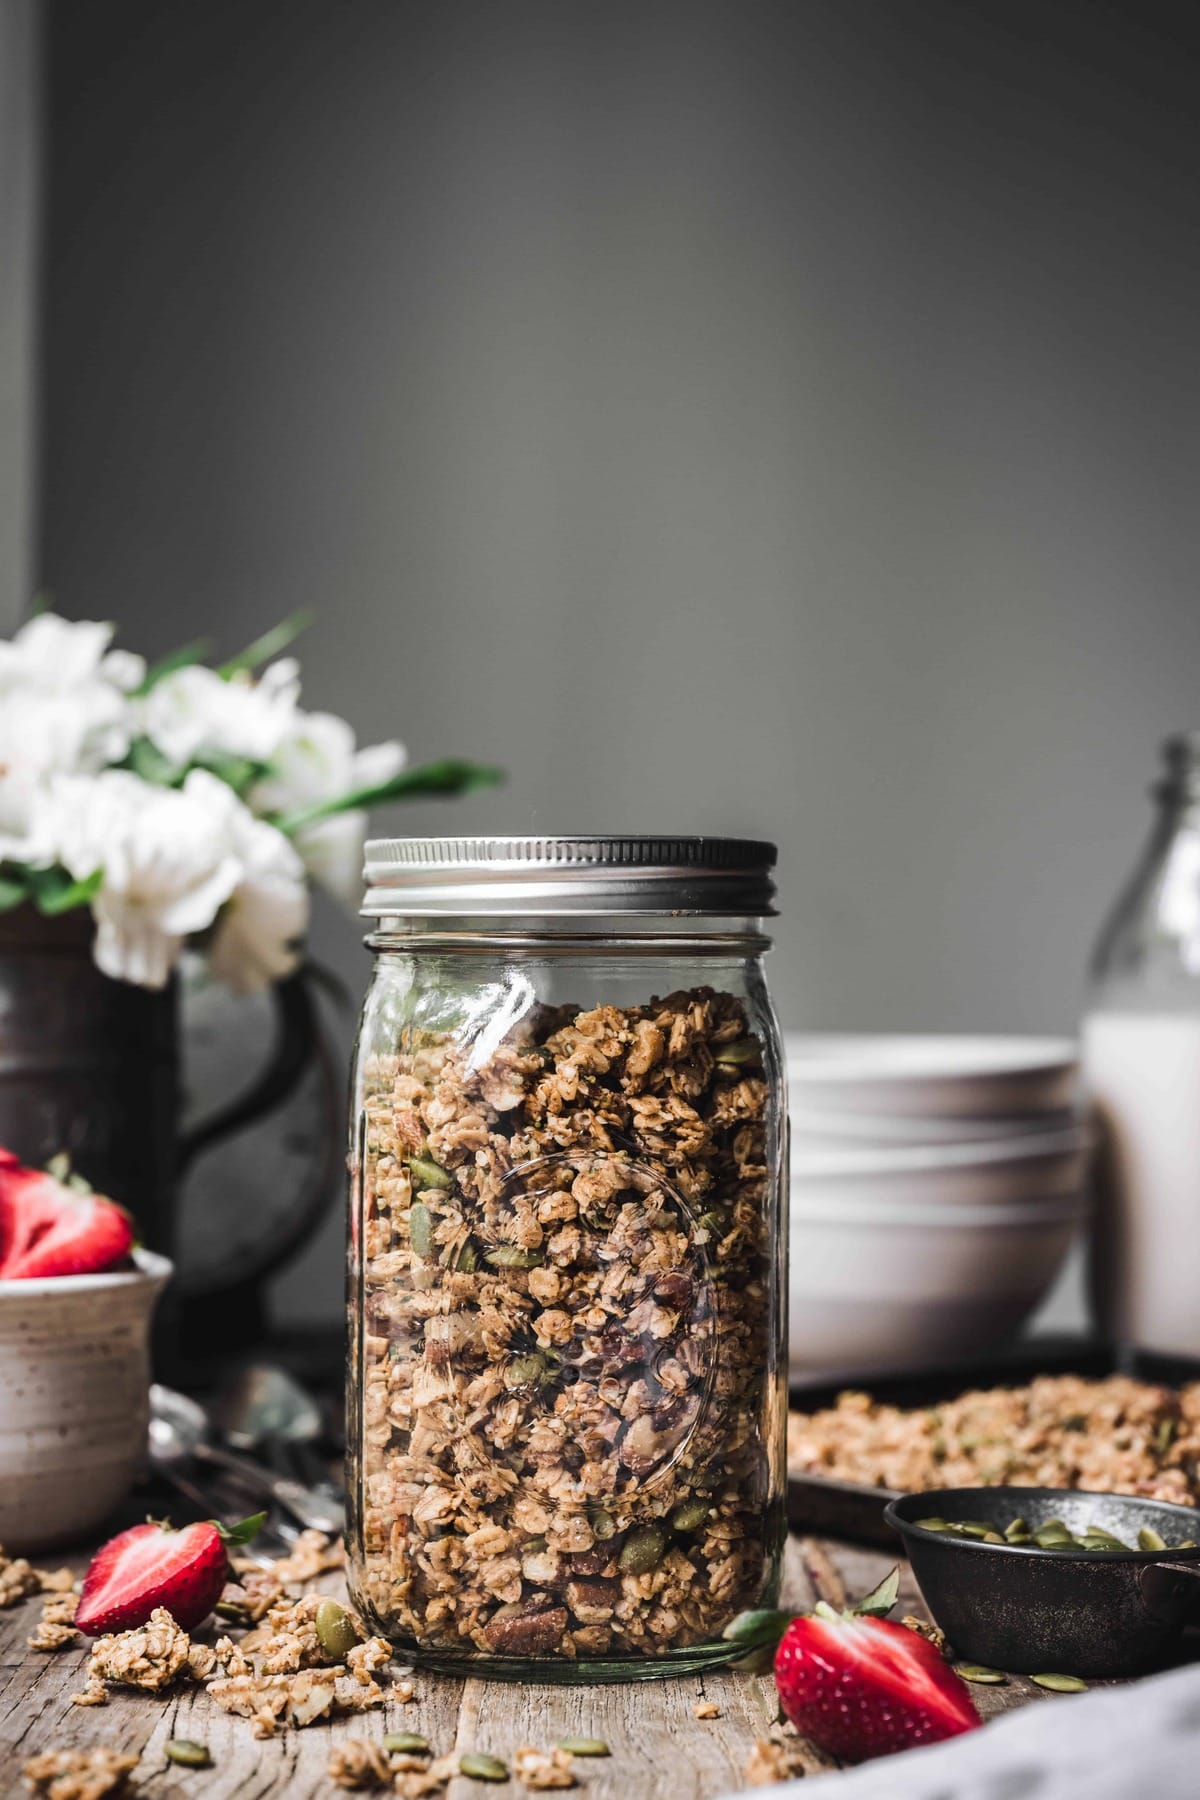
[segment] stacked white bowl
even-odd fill
[[[1070,1041],[1018,1037],[787,1036],[791,1130],[790,1361],[792,1372],[882,1373],[930,1367],[985,1355],[1014,1337],[1050,1287],[1087,1212],[1088,1134],[1077,1118],[1077,1047]]]

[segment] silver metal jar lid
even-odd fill
[[[730,838],[523,836],[505,837],[379,839],[366,843],[364,915],[410,917],[499,916],[524,914],[598,916],[615,914],[773,917],[775,846],[771,843]]]

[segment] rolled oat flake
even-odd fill
[[[572,1683],[697,1672],[740,1654],[722,1631],[741,1612],[776,1604],[784,1526],[782,1228],[784,1104],[781,1045],[763,974],[764,920],[773,915],[773,845],[741,839],[542,837],[380,840],[367,845],[365,912],[376,962],[355,1056],[350,1153],[349,1579],[354,1606],[416,1662],[438,1669]]]

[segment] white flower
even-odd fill
[[[145,660],[128,652],[108,650],[115,628],[111,623],[68,621],[53,613],[43,613],[28,620],[9,642],[0,642],[0,691],[16,684],[36,687],[45,692],[68,692],[97,683],[125,692],[139,685],[145,675]]]
[[[243,877],[243,867],[231,842],[226,819],[207,794],[154,787],[129,772],[110,770],[92,777],[59,777],[50,787],[48,828],[56,859],[79,881],[100,873],[103,881],[91,904],[97,924],[95,959],[102,971],[113,978],[156,989],[166,984],[185,938],[210,926]],[[223,784],[215,783],[222,793],[236,799]]]
[[[238,882],[218,919],[211,946],[211,967],[218,978],[239,993],[258,992],[292,972],[298,960],[298,943],[308,928],[309,897],[303,861],[287,838],[271,824],[256,818],[225,784],[205,771],[192,771],[183,790],[222,816],[228,844],[241,866]]]
[[[50,613],[30,619],[9,642],[0,642],[0,859],[36,865],[48,860],[45,822],[47,785],[55,775],[94,772],[124,757],[134,731],[133,710],[127,691],[142,681],[145,665],[141,658],[107,648],[113,633],[112,625],[92,622],[72,623]]]
[[[299,689],[298,664],[286,658],[268,667],[257,682],[241,675],[228,680],[200,664],[180,668],[158,681],[139,706],[140,727],[172,765],[183,766],[207,754],[232,755],[263,763],[272,762],[294,725]]]
[[[272,773],[255,786],[249,798],[256,811],[283,816],[391,779],[403,766],[407,755],[402,745],[393,741],[358,749],[352,728],[342,719],[326,712],[297,713],[292,730],[273,759]],[[363,844],[367,820],[365,811],[355,809],[320,820],[298,832],[295,843],[310,874],[351,905],[356,904],[361,889]]]

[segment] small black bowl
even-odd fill
[[[982,1542],[922,1528],[916,1521],[928,1517],[994,1524],[1000,1531],[1020,1517],[1035,1528],[1056,1516],[1075,1534],[1094,1524],[1126,1542],[1136,1542],[1140,1528],[1154,1528],[1167,1544],[1200,1535],[1200,1512],[1179,1505],[1132,1496],[1037,1488],[998,1487],[933,1490],[903,1496],[887,1505],[883,1517],[900,1536],[928,1609],[960,1658],[1018,1673],[1061,1673],[1100,1678],[1130,1676],[1164,1664],[1200,1600],[1200,1549],[1091,1553]]]

